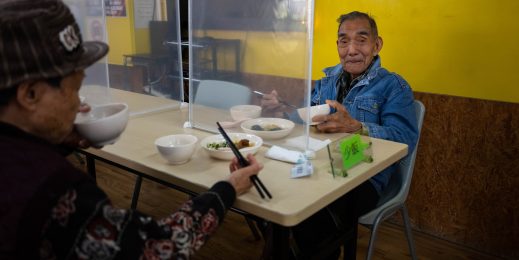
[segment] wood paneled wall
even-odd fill
[[[415,98],[422,101],[427,109],[417,156],[413,180],[408,200],[408,206],[413,225],[418,230],[500,256],[515,258],[519,257],[519,196],[519,104],[483,100],[423,93],[415,93]]]

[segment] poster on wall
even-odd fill
[[[126,15],[126,5],[125,0],[104,0],[106,17],[107,16],[118,17],[125,17]]]

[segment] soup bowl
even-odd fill
[[[308,107],[305,107],[297,109],[298,114],[301,119],[305,122],[307,122],[311,125],[315,125],[321,123],[312,121],[312,118],[318,115],[327,115],[329,114],[331,110],[329,105],[327,104],[323,104],[321,105],[312,106]],[[308,117],[308,110],[310,111]]]
[[[186,163],[191,158],[194,153],[196,149],[196,143],[198,142],[198,138],[196,136],[188,134],[174,134],[160,137],[155,140],[155,145],[160,155],[170,164],[179,164]]]
[[[230,113],[233,120],[238,121],[247,119],[251,119],[259,117],[261,114],[262,110],[261,106],[253,105],[238,105],[230,108]]]
[[[111,103],[92,107],[90,111],[86,113],[77,113],[74,124],[77,131],[93,145],[98,147],[115,143],[125,129],[128,121],[129,116],[128,105],[124,103]]]

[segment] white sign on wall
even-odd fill
[[[156,2],[155,0],[134,0],[134,17],[135,25],[134,23],[135,28],[148,28],[149,26],[149,21],[154,19],[155,10]]]

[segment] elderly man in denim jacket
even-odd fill
[[[337,112],[327,115],[315,117],[314,121],[323,122],[316,127],[322,132],[355,132],[374,137],[408,144],[410,153],[414,148],[417,140],[418,133],[413,101],[413,93],[407,82],[399,74],[392,73],[381,67],[381,59],[377,54],[367,70],[352,81],[350,87],[342,101],[338,101],[338,95],[343,87],[340,81],[347,80],[352,77],[343,71],[347,65],[349,57],[341,56],[341,64],[323,70],[327,76],[316,82],[311,99],[312,104],[319,104],[328,103]],[[377,191],[379,195],[389,182],[390,174],[396,170],[395,164],[389,168],[374,176],[370,181]]]
[[[359,133],[374,137],[408,144],[410,153],[415,147],[418,135],[417,122],[413,105],[414,97],[409,84],[400,76],[381,67],[381,59],[378,54],[383,46],[382,38],[378,36],[376,23],[372,17],[365,13],[355,11],[339,17],[337,48],[341,64],[324,69],[325,77],[317,81],[313,90],[311,100],[312,105],[327,103],[332,107],[332,114],[316,116],[311,121],[322,122],[316,126],[319,131],[332,133],[336,132]],[[311,255],[319,251],[319,245],[338,232],[347,232],[357,225],[358,217],[375,208],[380,196],[388,184],[392,173],[396,171],[396,164],[384,170],[292,229],[296,245],[295,254]],[[268,109],[281,106],[275,90],[262,99],[262,105]],[[340,252],[338,247],[328,258],[336,260]],[[354,250],[350,250],[346,255],[354,256]],[[296,116],[296,112],[290,116]]]

